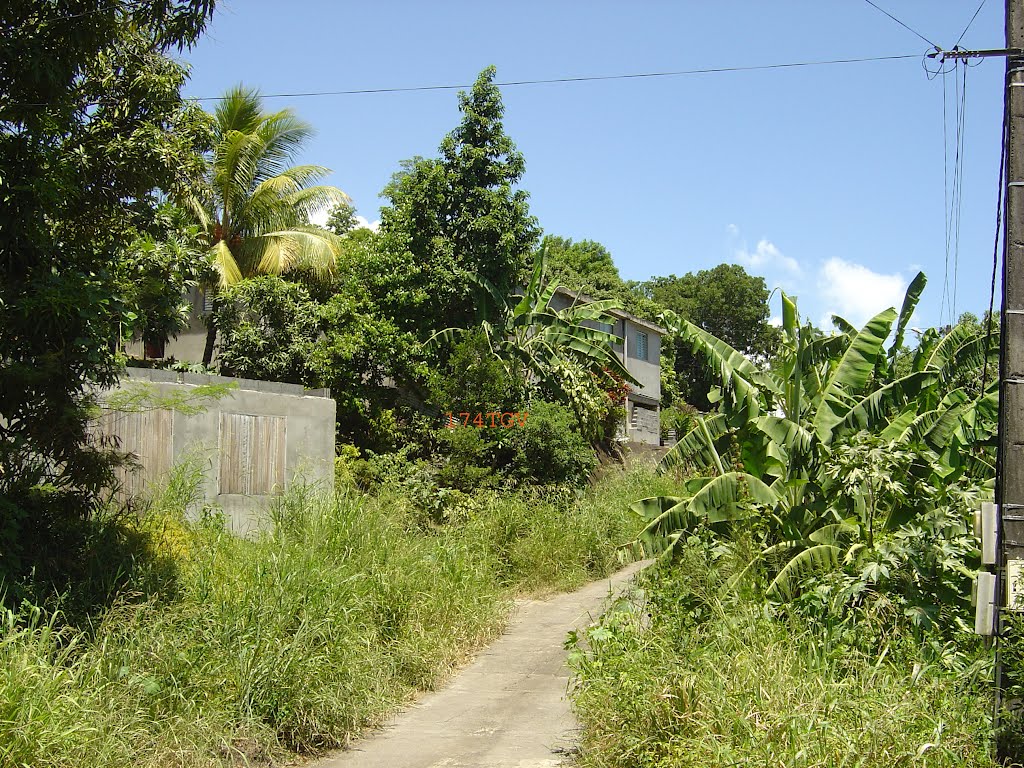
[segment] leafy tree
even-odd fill
[[[361,296],[335,292],[319,302],[306,286],[275,276],[264,276],[245,280],[223,290],[216,311],[215,320],[222,333],[220,353],[222,371],[242,377],[293,383],[312,388],[329,387],[337,403],[338,438],[361,447],[381,448],[376,417],[381,409],[393,406],[394,393],[387,380],[412,377],[415,364],[414,341],[410,335],[399,331],[391,322],[378,316]]]
[[[658,305],[720,339],[744,354],[760,358],[768,357],[777,342],[778,332],[769,325],[768,291],[763,278],[749,275],[740,265],[722,264],[714,268],[681,276],[655,277],[644,285],[648,294]],[[677,384],[686,401],[702,410],[708,407],[707,395],[714,386],[700,361],[692,354],[683,340],[678,337],[675,341],[674,359]]]
[[[123,316],[122,335],[127,338],[141,338],[146,345],[161,345],[187,327],[192,307],[186,295],[187,290],[214,279],[212,266],[205,257],[205,246],[195,225],[188,224],[182,211],[165,204],[158,209],[151,231],[143,233],[129,247],[117,267],[117,273],[127,310]]]
[[[311,383],[309,360],[320,333],[319,308],[302,285],[274,276],[264,276],[241,281],[222,290],[217,306],[215,322],[221,333],[220,361],[222,373],[247,378],[303,384]]]
[[[507,363],[494,354],[487,335],[481,328],[466,333],[453,347],[451,356],[428,375],[428,388],[431,404],[438,408],[442,414],[463,412],[478,413],[518,411],[527,401],[526,380],[520,364],[514,360]]]
[[[355,208],[350,202],[343,202],[336,205],[331,211],[327,221],[326,228],[338,236],[342,236],[348,234],[357,228],[357,222]]]
[[[624,283],[613,261],[611,253],[601,244],[590,240],[574,242],[570,239],[551,235],[546,235],[541,242],[540,249],[544,252],[547,263],[549,279],[571,289],[580,291],[594,296],[603,291],[614,291],[622,288]]]
[[[392,315],[401,326],[425,338],[438,329],[470,326],[479,316],[473,299],[486,299],[486,295],[475,289],[478,276],[504,293],[521,281],[538,234],[535,218],[529,215],[526,192],[513,189],[523,176],[525,161],[503,129],[501,93],[493,83],[496,70],[490,66],[481,73],[470,92],[458,95],[462,121],[441,143],[439,159],[416,158],[406,162],[383,192],[391,203],[381,211],[381,248],[387,255],[387,280],[379,287],[382,308],[390,298]],[[495,309],[484,315],[493,318]]]
[[[0,575],[20,572],[34,562],[38,579],[71,567],[80,542],[81,522],[86,519],[98,492],[110,479],[110,453],[89,445],[86,430],[96,387],[112,385],[121,371],[116,352],[117,329],[128,308],[118,293],[117,264],[129,245],[151,223],[157,190],[179,194],[191,188],[201,171],[200,151],[209,143],[208,126],[202,111],[185,103],[179,93],[187,73],[166,52],[191,44],[199,36],[213,9],[213,0],[73,0],[51,3],[12,0],[0,9],[4,43],[0,48],[0,196],[5,211],[0,226],[0,553]]]
[[[421,365],[416,342],[411,334],[401,330],[389,319],[381,315],[363,291],[337,291],[319,307],[319,325],[321,334],[311,352],[309,363],[312,374],[311,385],[329,387],[337,404],[338,440],[377,451],[394,449],[403,439],[399,424],[394,424],[397,393],[392,383],[420,378]]]
[[[260,274],[278,275],[293,270],[310,270],[322,278],[334,271],[338,254],[337,239],[331,232],[308,224],[310,215],[326,207],[349,202],[347,196],[335,187],[313,183],[331,173],[326,167],[311,165],[288,166],[314,132],[311,126],[297,118],[290,108],[271,113],[264,112],[258,91],[238,85],[227,92],[214,111],[214,146],[209,162],[207,184],[201,195],[186,195],[182,200],[205,229],[210,245],[210,253],[222,288]],[[210,322],[203,363],[211,363],[217,330],[216,325]]]

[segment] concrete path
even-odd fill
[[[645,563],[638,563],[572,593],[561,594],[546,600],[522,601],[507,631],[441,690],[430,693],[379,731],[356,743],[351,749],[316,764],[317,768],[546,768],[560,765],[566,751],[573,749],[576,724],[565,695],[569,676],[563,644],[569,630],[583,628],[601,614],[610,592],[618,592]]]

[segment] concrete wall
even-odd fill
[[[630,319],[623,319],[624,331],[621,326],[616,330],[621,337],[625,333],[626,345],[625,367],[640,383],[639,387],[634,385],[633,389],[636,394],[654,401],[660,402],[661,397],[660,388],[660,360],[661,338],[659,333]],[[646,360],[641,360],[637,355],[637,338],[639,333],[646,333],[648,340],[648,354]],[[621,348],[618,349],[621,357]]]
[[[660,411],[658,406],[650,406],[635,402],[629,402],[627,420],[629,424],[628,438],[632,441],[660,447]]]
[[[162,394],[194,394],[198,386],[206,384],[235,384],[236,388],[220,399],[210,402],[203,412],[189,415],[178,410],[144,410],[136,412],[108,412],[100,419],[99,433],[118,436],[122,449],[137,454],[141,470],[125,480],[126,487],[135,492],[142,490],[146,483],[163,478],[170,467],[191,452],[200,455],[205,471],[204,495],[207,502],[219,504],[228,515],[232,529],[243,534],[255,528],[271,497],[285,490],[297,477],[333,487],[333,472],[336,406],[326,390],[307,391],[297,385],[143,369],[128,369],[128,375],[122,382],[122,390],[140,382]]]
[[[205,347],[207,330],[202,318],[203,314],[203,295],[199,288],[193,288],[188,291],[188,296],[191,306],[188,327],[178,334],[177,338],[168,340],[165,346],[164,358],[173,358],[178,361],[185,361],[195,363],[202,362]],[[137,359],[145,359],[143,342],[139,341],[130,341],[125,344],[125,350],[128,355]]]

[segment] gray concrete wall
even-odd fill
[[[642,326],[630,319],[624,319],[626,339],[626,352],[625,367],[639,382],[640,386],[633,385],[632,389],[638,395],[660,403],[660,362],[661,340],[660,334],[646,326]],[[648,353],[646,361],[637,357],[637,333],[646,333],[648,340]],[[619,335],[623,333],[620,328]]]
[[[140,382],[153,387],[159,394],[195,394],[198,386],[206,384],[234,384],[236,388],[223,397],[209,403],[203,412],[190,415],[175,409],[155,421],[152,413],[111,413],[103,418],[109,423],[106,432],[123,438],[124,449],[138,454],[143,474],[149,481],[163,479],[168,456],[172,465],[192,452],[200,457],[205,471],[204,498],[221,506],[228,516],[232,530],[243,534],[255,529],[272,496],[281,492],[299,478],[333,487],[336,406],[326,390],[308,391],[297,385],[145,369],[129,369],[121,388]],[[169,428],[157,429],[150,425],[165,425],[169,420]],[[153,441],[169,441],[169,445],[155,445]],[[239,488],[251,489],[250,493],[238,493]]]
[[[656,446],[660,446],[660,411],[658,406],[651,406],[629,401],[628,406],[627,422],[629,426],[627,436],[630,441]]]
[[[165,346],[165,358],[173,358],[178,361],[197,363],[202,362],[205,347],[207,330],[202,318],[203,314],[203,297],[201,291],[197,288],[191,288],[188,294],[191,305],[188,327],[178,334],[177,338],[168,340]],[[125,342],[125,353],[137,359],[145,359],[143,342],[138,340]]]

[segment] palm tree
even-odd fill
[[[238,85],[227,92],[214,111],[214,146],[210,157],[204,195],[184,200],[207,234],[211,259],[219,278],[217,287],[225,287],[259,274],[279,274],[294,270],[307,270],[322,278],[334,270],[339,250],[337,238],[331,232],[309,225],[311,214],[349,201],[348,196],[336,187],[314,183],[331,173],[329,169],[316,165],[288,166],[314,129],[287,108],[273,113],[263,112],[259,91]],[[217,329],[210,318],[204,363],[209,365]]]

